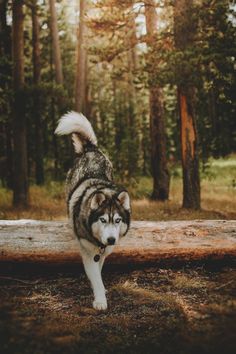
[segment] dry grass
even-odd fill
[[[203,279],[195,275],[195,277],[193,277],[187,274],[179,274],[177,273],[176,277],[172,280],[172,284],[176,289],[181,290],[181,289],[188,292],[195,291],[204,291],[207,287],[207,282]]]
[[[158,202],[152,201],[147,198],[133,199],[132,204],[132,214],[134,220],[179,220],[202,219],[236,219],[236,190],[227,190],[221,193],[217,192],[217,189],[204,183],[202,187],[202,209],[199,211],[194,211],[181,208],[181,192],[177,182],[175,180],[171,188],[170,200],[165,202]],[[61,196],[52,196],[48,191],[46,187],[31,186],[30,191],[30,208],[24,210],[12,208],[11,204],[12,196],[12,192],[8,191],[2,192],[3,196],[0,201],[0,219],[28,219],[55,220],[63,220],[67,218],[66,207],[63,191],[63,186],[61,186]]]
[[[169,220],[208,219],[236,219],[236,159],[234,156],[228,159],[212,160],[211,167],[202,175],[201,188],[202,210],[198,211],[192,211],[181,208],[182,200],[182,183],[179,169],[177,169],[176,175],[172,177],[170,188],[170,199],[165,202],[156,202],[152,201],[147,197],[151,194],[152,186],[152,179],[149,177],[143,177],[139,178],[136,184],[130,188],[133,198],[132,204],[133,220]],[[31,186],[30,191],[30,208],[26,210],[19,210],[13,209],[11,205],[12,193],[6,189],[0,188],[0,219],[11,219],[26,218],[48,220],[61,220],[66,219],[66,208],[64,196],[64,187],[63,183],[52,182],[44,187]]]
[[[227,268],[217,272],[211,272],[200,269],[181,269],[177,270],[165,269],[159,269],[154,267],[125,273],[109,272],[104,272],[104,281],[108,291],[108,310],[102,313],[91,309],[92,296],[88,281],[83,273],[69,274],[59,274],[29,277],[25,274],[23,278],[19,275],[15,278],[0,276],[0,339],[2,352],[6,354],[19,353],[23,354],[42,353],[52,354],[64,352],[68,354],[105,354],[114,353],[144,354],[165,353],[185,354],[190,353],[196,354],[201,353],[215,354],[224,352],[228,354],[235,353],[235,270]]]
[[[2,191],[3,198],[0,199],[0,219],[29,219],[52,220],[61,220],[66,219],[66,205],[64,197],[64,188],[62,184],[60,186],[60,193],[54,195],[50,188],[46,187],[42,187],[34,186],[30,187],[30,207],[27,209],[14,209],[11,205],[12,195],[12,191]]]
[[[182,200],[182,182],[180,178],[172,178],[170,189],[170,200],[163,202],[157,202],[151,201],[147,198],[142,198],[133,200],[133,218],[137,220],[176,220],[205,219],[236,219],[236,188],[230,185],[229,185],[224,188],[223,183],[220,179],[213,181],[207,179],[203,179],[201,185],[201,203],[202,209],[198,211],[190,210],[181,208]],[[147,180],[147,184],[151,182]],[[149,189],[151,190],[151,185]]]

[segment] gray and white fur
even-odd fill
[[[69,112],[61,118],[55,133],[59,135],[63,135],[72,134],[72,139],[76,154],[77,154],[72,168],[68,171],[66,182],[66,192],[68,212],[69,218],[75,234],[79,241],[79,245],[85,271],[91,283],[94,295],[93,307],[98,310],[103,310],[107,309],[107,302],[101,272],[105,258],[112,252],[114,245],[118,243],[120,237],[124,236],[128,231],[130,223],[130,199],[127,191],[123,188],[116,185],[113,181],[113,171],[111,161],[97,148],[97,138],[89,121],[81,113]]]

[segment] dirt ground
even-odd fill
[[[184,268],[177,270],[150,268],[121,272],[105,270],[103,278],[107,291],[109,309],[104,312],[95,311],[91,307],[92,297],[91,290],[86,277],[83,272],[62,274],[36,275],[29,277],[0,275],[0,352],[5,354],[12,353],[22,354],[79,353],[139,353],[192,354],[221,353],[228,354],[236,352],[235,334],[236,330],[236,270],[229,267],[212,271],[201,268]]]

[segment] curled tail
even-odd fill
[[[81,113],[79,113],[72,111],[64,115],[59,121],[59,123],[55,131],[55,134],[60,135],[65,135],[72,134],[72,139],[76,154],[77,153],[81,153],[83,150],[83,146],[89,143],[93,144],[93,145],[97,146],[97,139],[93,129],[90,123],[86,117]]]

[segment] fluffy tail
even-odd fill
[[[72,134],[72,139],[75,150],[77,153],[81,153],[83,150],[83,146],[88,142],[96,146],[97,146],[97,139],[93,129],[89,121],[83,114],[72,111],[64,115],[59,121],[59,123],[55,131],[55,134],[60,135],[65,135]]]

